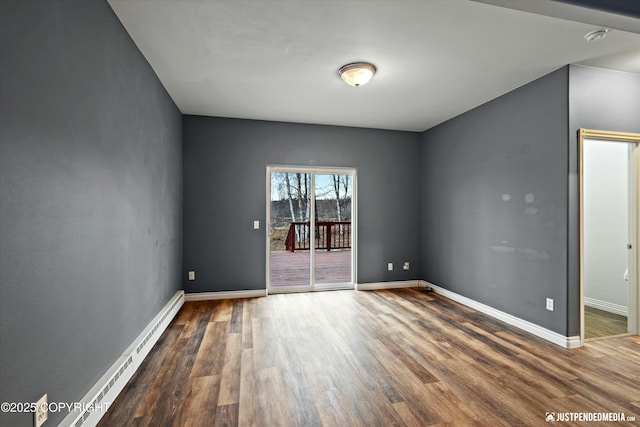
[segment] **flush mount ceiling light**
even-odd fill
[[[591,42],[603,39],[607,34],[610,30],[606,28],[601,28],[589,32],[583,37],[589,42]]]
[[[342,66],[338,71],[341,78],[348,84],[354,87],[358,87],[368,83],[376,72],[376,67],[372,64],[364,62],[355,62],[357,63],[352,63]]]

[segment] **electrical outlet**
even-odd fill
[[[194,281],[195,279],[195,271],[189,271],[188,274],[188,280],[190,281]]]
[[[388,269],[388,271],[393,271],[393,263],[391,262],[389,262],[387,267]]]
[[[408,271],[410,267],[410,263],[409,262],[405,262],[403,266],[403,270]]]
[[[34,415],[34,427],[40,427],[48,418],[48,398],[47,393],[37,401],[35,410]]]
[[[256,219],[253,223],[253,228],[257,230],[258,229],[260,228],[260,222],[257,220]]]
[[[550,298],[546,298],[546,309],[550,311],[554,311],[554,300]]]

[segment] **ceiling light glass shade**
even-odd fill
[[[345,65],[339,69],[339,75],[349,86],[358,87],[368,83],[376,72],[376,67],[369,63],[359,62]]]

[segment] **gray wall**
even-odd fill
[[[418,133],[203,117],[184,116],[184,259],[183,283],[186,292],[196,292],[265,289],[265,266],[266,166],[272,164],[308,166],[310,161],[315,160],[318,166],[357,167],[358,193],[358,254],[357,282],[362,283],[420,278],[419,258],[420,248],[420,150]],[[392,273],[385,270],[388,260],[399,266],[402,261],[411,261],[412,269],[407,272],[397,268]],[[196,270],[196,282],[186,281],[188,270]],[[261,220],[261,230],[252,230],[252,220]]]
[[[567,180],[568,68],[564,67],[544,77],[427,131],[422,135],[422,272],[424,280],[562,334],[567,333]],[[555,312],[550,312],[545,309],[545,298],[555,299]]]
[[[568,250],[569,260],[569,274],[568,278],[569,298],[568,329],[572,335],[579,333],[579,231],[579,213],[578,142],[578,129],[584,128],[636,133],[640,133],[640,75],[580,66],[570,66],[570,90],[569,95],[570,115],[569,130],[569,246]]]
[[[265,165],[270,164],[341,166],[358,168],[359,224],[358,283],[421,278],[563,334],[577,334],[577,129],[583,127],[640,132],[640,76],[581,67],[565,68],[421,134],[416,133],[186,116],[184,120],[150,68],[105,1],[4,1],[0,3],[0,280],[0,401],[33,401],[48,392],[50,401],[72,402],[80,399],[183,283],[187,292],[264,289]],[[0,425],[31,426],[30,414],[0,414]],[[386,272],[386,262],[411,261],[412,270]],[[546,296],[556,299],[556,312],[543,309]],[[186,270],[197,270],[197,282],[186,282]],[[182,206],[184,210],[184,265],[182,269]],[[49,414],[52,426],[67,415]],[[250,225],[258,218],[264,228],[255,232]],[[567,100],[570,74],[570,122]]]
[[[0,401],[33,402],[47,392],[51,402],[74,402],[80,399],[180,287],[181,243],[181,115],[151,69],[105,1],[4,1],[0,2],[0,262]],[[1,414],[0,426],[32,426],[32,414]],[[51,413],[46,425],[56,425],[67,413]]]

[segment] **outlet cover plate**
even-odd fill
[[[34,415],[34,427],[40,427],[48,418],[48,395],[46,394],[37,401],[35,410]]]
[[[550,298],[547,298],[546,301],[546,309],[550,311],[554,311],[554,300]]]

